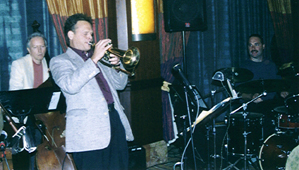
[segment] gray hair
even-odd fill
[[[30,43],[31,39],[35,37],[39,37],[43,38],[46,48],[47,46],[47,40],[43,34],[39,32],[35,32],[30,35],[29,36],[27,39],[27,48],[30,48]]]

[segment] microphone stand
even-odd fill
[[[216,146],[216,130],[215,123],[216,125],[216,121],[215,119],[217,118],[213,118],[212,128],[213,132],[212,131],[213,135],[213,153],[214,151],[213,155],[214,163],[213,161],[214,165],[214,169],[216,169],[216,164],[217,160],[215,159],[217,159]],[[211,91],[211,101],[213,107],[214,105],[214,100],[215,92],[217,91]]]
[[[191,121],[192,121],[191,118],[190,109],[188,97],[188,91],[187,86],[184,86],[184,92],[186,101],[187,111],[189,123],[190,131],[191,144],[192,148],[193,158],[195,169],[196,170],[197,170],[196,160],[195,155],[194,147],[193,134],[193,129]],[[186,136],[187,138],[186,132],[187,134],[187,129],[188,128],[184,127],[184,145],[186,148],[187,144],[187,140]],[[184,164],[185,169],[187,165],[186,163],[185,163]],[[186,124],[185,122],[184,124]]]

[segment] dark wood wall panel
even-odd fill
[[[133,133],[135,137],[135,142],[143,145],[155,142],[163,139],[162,114],[162,105],[161,90],[162,82],[160,68],[160,61],[159,38],[158,39],[159,32],[156,32],[156,40],[132,42],[131,23],[130,0],[114,0],[114,2],[110,2],[109,8],[111,15],[109,15],[109,21],[115,19],[119,25],[127,25],[127,28],[122,28],[118,27],[118,29],[127,30],[127,36],[117,37],[118,43],[126,41],[128,47],[136,46],[140,51],[140,60],[138,65],[136,68],[135,76],[130,78],[128,85],[125,90],[119,93],[120,99],[130,122],[132,127]],[[116,14],[125,8],[127,16],[121,15]],[[117,30],[111,30],[113,34],[117,35]],[[110,24],[113,25],[114,21]]]
[[[162,110],[161,103],[161,99],[160,87],[156,87],[152,88],[148,88],[141,90],[131,91],[132,110],[131,114],[133,132],[135,136],[135,140],[142,145],[155,142],[161,140],[163,135],[162,130],[162,123],[161,108]]]

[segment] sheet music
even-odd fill
[[[50,103],[49,104],[48,110],[53,110],[57,109],[57,106],[60,98],[61,92],[53,92]]]

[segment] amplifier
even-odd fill
[[[146,154],[145,150],[142,146],[135,143],[128,142],[129,156],[129,170],[146,170]]]

